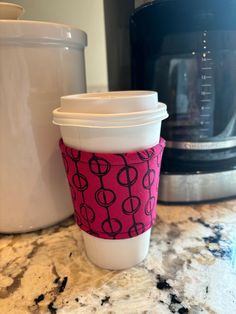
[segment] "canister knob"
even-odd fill
[[[0,19],[9,20],[16,20],[20,18],[24,13],[25,11],[23,7],[17,4],[12,3],[0,2]]]

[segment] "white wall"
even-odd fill
[[[13,2],[21,5],[25,8],[26,12],[22,18],[23,19],[57,22],[72,25],[78,27],[86,32],[88,36],[88,46],[86,49],[86,63],[87,83],[88,91],[102,91],[107,90],[108,83],[107,74],[106,49],[105,40],[104,11],[103,4],[103,0],[14,0]],[[0,1],[1,2],[12,2],[10,1]]]

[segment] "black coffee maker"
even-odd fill
[[[167,120],[163,122],[162,135],[167,141],[167,147],[163,158],[162,173],[159,200],[166,202],[189,202],[211,200],[236,196],[236,0],[158,0],[138,8],[132,16],[130,23],[132,58],[132,85],[133,89],[158,90],[159,100],[167,104],[169,116]]]

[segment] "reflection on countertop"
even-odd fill
[[[114,313],[181,313],[212,313],[227,314],[236,313],[236,200],[204,205],[180,206],[170,206],[158,205],[158,221],[153,229],[149,255],[144,262],[131,269],[120,271],[109,271],[100,269],[89,262],[86,256],[80,231],[71,218],[59,225],[37,232],[19,235],[1,235],[0,240],[0,305],[1,313]]]

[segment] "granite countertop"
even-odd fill
[[[133,268],[122,271],[111,271],[100,269],[89,262],[86,256],[80,231],[71,218],[56,226],[37,232],[19,235],[1,235],[0,240],[0,305],[1,313],[12,313],[16,314],[31,313],[156,313],[211,313],[230,314],[236,312],[236,200],[204,205],[180,206],[170,206],[158,205],[158,213],[159,217],[152,233],[150,252],[145,261]]]

